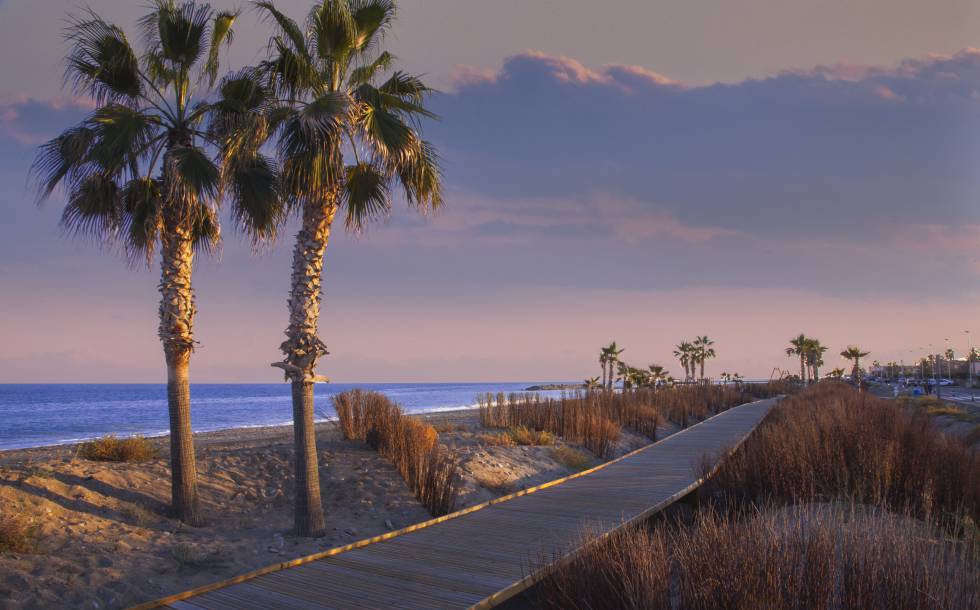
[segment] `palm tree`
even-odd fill
[[[838,379],[842,378],[846,371],[842,368],[834,368],[827,376]]]
[[[800,380],[803,384],[807,383],[806,368],[807,343],[809,339],[802,333],[789,341],[790,347],[785,348],[785,352],[787,356],[798,356],[800,361]]]
[[[841,356],[854,362],[852,370],[852,377],[855,382],[860,382],[860,359],[867,356],[871,353],[863,351],[857,346],[849,346],[840,353]]]
[[[292,389],[294,423],[296,488],[295,529],[299,535],[322,536],[325,527],[320,497],[313,417],[313,382],[327,380],[316,373],[317,360],[328,353],[317,331],[320,308],[323,262],[335,215],[343,208],[347,229],[360,231],[368,221],[389,214],[393,187],[400,184],[408,203],[423,213],[442,205],[441,175],[435,150],[419,133],[421,118],[435,118],[423,105],[431,90],[418,77],[395,70],[379,85],[380,77],[389,71],[395,58],[381,47],[396,14],[392,0],[327,0],[313,4],[303,28],[276,8],[272,2],[256,2],[258,9],[274,26],[269,56],[256,71],[272,96],[270,118],[278,136],[277,151],[281,165],[282,191],[289,207],[302,217],[293,254],[291,283],[288,300],[289,322],[281,348],[285,359],[272,365],[283,369]],[[344,153],[349,150],[354,162],[345,164]]]
[[[955,351],[951,348],[946,348],[944,355],[947,362],[947,372],[950,379],[952,378],[952,364],[955,358]]]
[[[598,361],[602,369],[602,388],[606,388],[607,384],[608,363],[610,356],[609,347],[601,347]]]
[[[677,345],[675,350],[673,351],[673,355],[677,357],[685,372],[685,381],[690,381],[694,375],[693,345],[690,342],[684,341]]]
[[[669,377],[669,373],[664,366],[656,364],[652,364],[648,366],[648,378],[650,384],[656,386],[657,384],[666,382]]]
[[[131,261],[150,264],[159,248],[161,269],[158,335],[163,345],[167,371],[173,515],[189,523],[199,523],[196,468],[190,417],[189,363],[196,344],[192,330],[196,311],[192,281],[194,252],[210,253],[219,245],[220,233],[216,207],[224,195],[231,199],[232,211],[241,226],[256,240],[271,237],[278,219],[274,168],[255,148],[240,140],[239,124],[252,114],[252,109],[204,101],[217,79],[220,46],[230,43],[236,13],[213,11],[207,3],[156,0],[140,22],[147,47],[138,55],[123,30],[90,11],[70,19],[66,34],[68,45],[66,78],[76,94],[93,98],[98,106],[85,120],[40,147],[32,169],[42,201],[61,183],[69,195],[60,221],[69,231],[121,242]]]
[[[810,372],[810,378],[811,382],[815,382],[819,381],[819,369],[823,364],[823,354],[829,349],[822,345],[818,339],[812,338],[806,338],[804,345],[805,358],[807,366]]]
[[[584,380],[584,385],[587,390],[594,390],[600,388],[599,381],[599,377],[589,377]]]
[[[705,360],[716,357],[716,353],[712,346],[715,343],[706,336],[698,336],[693,343],[695,361],[700,367],[700,380],[704,382],[705,376],[704,372],[705,366]],[[692,365],[692,378],[693,376],[693,363]]]
[[[605,362],[608,367],[608,376],[604,368],[604,377],[606,380],[606,387],[609,391],[613,389],[615,375],[614,372],[617,364],[620,362],[619,357],[626,350],[623,348],[619,348],[614,340],[608,346],[602,349],[605,356]],[[599,357],[601,362],[602,356]]]

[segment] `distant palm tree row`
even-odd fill
[[[644,368],[635,367],[622,361],[620,356],[626,349],[620,348],[614,340],[607,346],[601,347],[598,360],[602,370],[601,383],[599,377],[587,378],[584,383],[587,388],[612,390],[615,382],[620,381],[624,389],[672,384],[676,381],[663,365],[651,364]],[[685,371],[684,382],[695,381],[700,366],[700,380],[705,380],[705,361],[717,355],[713,347],[714,342],[706,336],[699,336],[693,341],[680,343],[674,353],[679,359]],[[742,377],[725,373],[726,381],[740,381]]]
[[[318,334],[324,256],[336,214],[342,212],[347,229],[356,230],[389,212],[393,188],[400,186],[408,202],[423,213],[442,204],[440,169],[434,148],[420,137],[419,119],[433,117],[423,104],[431,91],[418,77],[392,70],[394,57],[382,48],[396,12],[392,0],[328,0],[314,4],[302,26],[279,11],[271,1],[252,3],[273,30],[263,61],[225,76],[219,81],[221,49],[231,44],[238,12],[216,11],[204,2],[155,0],[139,23],[145,48],[138,53],[123,30],[90,10],[68,21],[66,79],[76,94],[94,98],[97,108],[82,122],[40,147],[33,169],[41,200],[51,195],[60,184],[68,194],[61,222],[67,230],[119,243],[131,259],[149,265],[159,252],[161,271],[158,333],[165,354],[171,439],[172,507],[175,516],[191,524],[201,521],[190,414],[189,363],[197,343],[193,331],[196,312],[192,275],[195,254],[215,252],[220,243],[219,203],[226,203],[236,227],[254,244],[273,241],[290,213],[301,220],[293,252],[283,359],[276,363],[292,386],[295,447],[295,530],[300,536],[325,534],[313,424],[313,383],[326,380],[315,372],[318,360],[329,352]]]
[[[785,350],[786,356],[799,357],[800,367],[800,373],[799,377],[802,383],[812,383],[820,379],[819,370],[824,363],[823,355],[828,349],[818,340],[802,333],[789,340],[789,345]],[[871,352],[864,351],[860,348],[852,345],[841,351],[840,356],[853,361],[852,378],[857,381],[860,377],[860,359],[868,356]],[[831,377],[841,378],[844,374],[843,369],[836,368],[830,373]]]

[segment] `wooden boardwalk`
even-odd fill
[[[727,449],[734,448],[754,429],[775,402],[773,398],[736,407],[667,438],[579,476],[459,513],[350,547],[291,562],[208,589],[160,600],[163,606],[179,610],[271,609],[376,609],[487,608],[516,595],[543,577],[551,560],[571,555],[582,543],[583,533],[604,534],[656,513],[700,485],[704,456],[718,460]]]

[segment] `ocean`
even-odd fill
[[[165,384],[0,384],[0,450],[80,442],[108,434],[127,436],[138,434],[153,436],[168,433],[168,415]],[[285,383],[272,384],[193,384],[191,388],[193,430],[199,432],[234,428],[292,424],[290,386]],[[488,392],[519,392],[539,382],[511,382],[507,383],[415,383],[317,384],[315,391],[316,418],[319,422],[335,417],[330,396],[355,387],[384,393],[411,414],[475,407],[476,396]],[[541,395],[558,396],[559,391],[544,391]]]

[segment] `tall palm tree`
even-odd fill
[[[389,214],[393,187],[400,185],[409,203],[423,213],[442,205],[441,174],[435,149],[420,136],[420,119],[435,117],[423,105],[431,90],[419,77],[391,69],[394,57],[381,47],[397,12],[392,0],[328,0],[314,3],[302,28],[268,1],[254,3],[274,27],[268,58],[260,64],[258,72],[272,96],[270,120],[275,124],[283,193],[289,206],[300,215],[301,223],[293,253],[291,284],[288,299],[289,322],[281,348],[285,359],[272,365],[281,368],[292,386],[296,483],[295,530],[301,535],[322,536],[325,526],[320,496],[313,419],[313,383],[327,379],[316,374],[317,361],[328,352],[317,331],[320,308],[323,262],[335,215],[343,208],[347,229],[359,230],[370,220]],[[351,163],[345,162],[345,152],[353,158]]]
[[[698,336],[693,343],[694,353],[696,362],[700,367],[700,380],[704,382],[705,376],[704,372],[706,360],[717,356],[713,347],[714,342],[706,336]],[[693,377],[693,369],[692,374]]]
[[[66,229],[104,240],[119,240],[131,260],[151,263],[159,249],[161,270],[158,334],[163,346],[167,370],[172,480],[172,511],[177,518],[190,523],[199,522],[196,472],[190,414],[189,363],[196,344],[192,330],[196,312],[192,279],[194,252],[211,253],[221,241],[216,206],[225,195],[232,200],[232,211],[241,226],[256,239],[268,238],[275,229],[277,209],[275,171],[257,149],[240,141],[236,124],[252,111],[245,108],[232,109],[205,100],[218,78],[220,46],[230,43],[236,13],[213,11],[207,3],[156,0],[140,22],[146,46],[139,55],[122,29],[91,12],[70,19],[66,34],[69,49],[66,59],[66,80],[77,94],[95,98],[97,107],[85,120],[40,147],[32,171],[38,183],[40,200],[48,198],[60,183],[69,195],[60,221]]]
[[[606,388],[607,384],[608,363],[610,355],[609,347],[601,347],[598,361],[602,369],[602,388]]]
[[[787,356],[798,356],[800,361],[800,379],[801,383],[807,383],[806,368],[806,359],[808,338],[802,333],[796,337],[789,340],[790,346],[784,349]]]
[[[684,341],[676,346],[673,354],[679,361],[684,369],[685,375],[685,381],[690,381],[693,377],[694,364],[693,357],[693,346],[690,342]]]
[[[819,369],[823,364],[823,354],[829,349],[822,345],[818,339],[812,338],[807,338],[804,344],[805,359],[808,368],[811,382],[816,383],[819,379]]]
[[[608,375],[604,374],[606,381],[606,388],[611,391],[614,384],[616,367],[620,362],[620,355],[626,350],[623,348],[619,348],[614,340],[609,345],[603,349],[605,356],[605,361],[608,368]]]
[[[853,361],[852,375],[854,382],[860,382],[860,359],[869,355],[871,352],[862,351],[858,346],[849,346],[839,354],[846,359]]]

